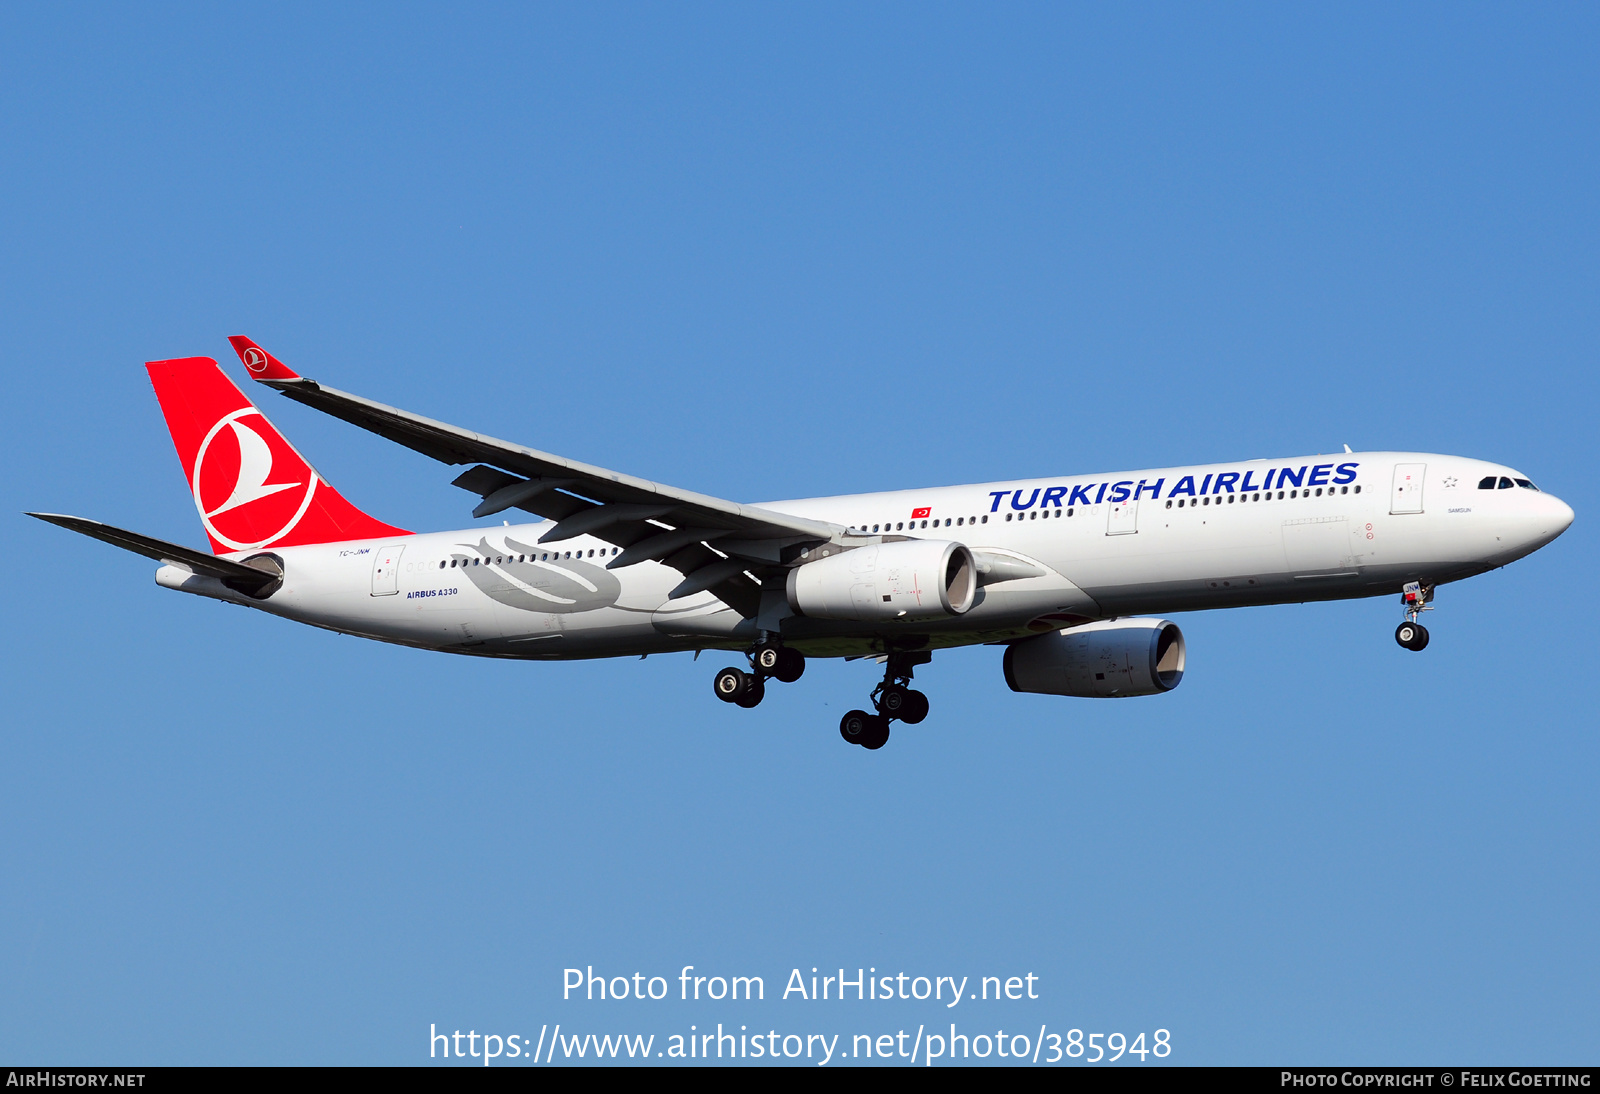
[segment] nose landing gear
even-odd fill
[[[1421,613],[1432,609],[1429,605],[1434,595],[1434,585],[1424,585],[1419,582],[1409,582],[1402,589],[1402,602],[1408,619],[1396,628],[1395,637],[1398,644],[1409,651],[1419,652],[1429,644],[1428,630],[1417,621]]]

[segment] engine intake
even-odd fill
[[[791,569],[786,582],[787,599],[794,612],[813,618],[872,622],[945,618],[965,613],[972,605],[977,589],[977,569],[971,552],[965,545],[948,541],[906,540],[861,547]]]
[[[1159,694],[1174,689],[1183,677],[1186,655],[1185,641],[1179,627],[1167,620],[1130,618],[1096,622],[1026,639],[1007,647],[1003,664],[1006,681],[1013,691],[1081,697],[1123,697]]]

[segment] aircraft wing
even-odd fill
[[[760,588],[729,560],[748,560],[755,569],[785,561],[792,550],[829,540],[847,531],[843,527],[682,490],[493,438],[334,389],[296,374],[246,337],[229,338],[253,378],[291,398],[450,465],[475,464],[453,482],[483,498],[472,514],[482,518],[514,507],[557,522],[540,542],[555,542],[588,534],[624,548],[609,564],[612,569],[654,559],[685,573],[685,581],[673,593],[682,597],[706,588],[747,617],[757,614]]]

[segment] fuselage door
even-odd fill
[[[1419,514],[1423,512],[1423,493],[1425,464],[1397,464],[1394,470],[1393,487],[1391,495],[1391,514]]]
[[[399,561],[405,545],[387,545],[378,549],[375,557],[372,578],[372,596],[395,595],[398,590],[398,571]]]
[[[1108,514],[1107,535],[1114,535],[1134,533],[1138,531],[1137,524],[1138,500],[1131,498],[1121,502],[1111,502]]]

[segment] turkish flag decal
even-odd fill
[[[912,519],[927,518],[931,516],[931,507],[925,507],[923,508],[914,508],[911,514]]]

